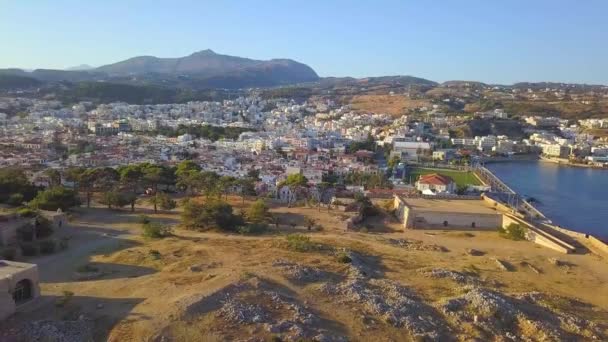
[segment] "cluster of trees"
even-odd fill
[[[199,165],[191,161],[184,161],[177,166],[175,171],[177,188],[184,191],[189,194],[202,193],[208,198],[215,196],[221,197],[237,190],[243,196],[255,195],[255,181],[258,179],[251,176],[243,178],[237,178],[229,176],[221,176],[214,172],[210,171],[202,171]]]
[[[375,140],[371,135],[372,134],[368,135],[367,139],[363,141],[356,141],[351,143],[348,147],[348,152],[352,154],[356,152],[357,151],[362,150],[375,151],[377,146]]]
[[[223,231],[236,232],[247,234],[263,233],[268,227],[268,223],[275,223],[278,227],[278,218],[270,214],[269,209],[264,200],[259,199],[252,204],[246,212],[234,213],[233,207],[228,203],[219,198],[211,198],[202,203],[198,201],[189,199],[185,201],[181,217],[183,226],[189,229],[201,231],[215,229]]]
[[[254,129],[238,127],[227,127],[206,125],[196,126],[179,125],[177,128],[167,127],[161,127],[150,134],[158,134],[170,137],[176,137],[185,134],[189,134],[197,138],[202,138],[214,141],[225,139],[236,140],[242,132],[252,131]]]
[[[50,169],[45,171],[50,187],[44,191],[30,183],[22,170],[16,169],[0,169],[0,202],[16,206],[29,202],[32,207],[47,210],[65,209],[79,204],[78,194],[82,195],[84,204],[89,208],[94,195],[98,195],[99,201],[111,208],[119,208],[130,205],[132,212],[140,194],[149,189],[152,195],[147,199],[156,213],[157,209],[169,210],[175,208],[177,204],[166,192],[180,190],[190,195],[202,193],[208,198],[225,196],[233,192],[239,192],[243,197],[256,194],[254,185],[259,174],[252,172],[246,178],[237,178],[229,176],[221,176],[214,172],[201,170],[200,166],[189,159],[174,167],[144,163],[121,166],[115,169],[108,167],[92,168],[74,167],[64,170],[62,175],[58,170]],[[73,190],[61,186],[62,178],[74,184]]]
[[[389,188],[393,185],[388,179],[387,175],[383,173],[372,173],[355,172],[345,175],[344,180],[345,184],[363,186],[367,189],[374,188]]]
[[[18,206],[25,202],[32,200],[40,189],[31,184],[22,170],[11,168],[5,168],[0,170],[0,203],[3,203],[11,205]]]

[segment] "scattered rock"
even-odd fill
[[[98,309],[102,309],[104,308],[104,304],[100,303],[99,302],[96,306],[97,309],[100,310]]]
[[[527,267],[537,274],[541,274],[542,273],[541,270],[536,267],[530,263],[525,261],[524,260],[521,264],[526,267]]]
[[[449,300],[442,306],[442,310],[445,314],[456,318],[461,321],[473,322],[479,328],[495,336],[501,335],[509,338],[513,337],[518,340],[513,333],[525,327],[527,331],[534,332],[535,336],[525,336],[530,340],[577,340],[594,335],[601,336],[600,331],[593,325],[586,321],[567,314],[558,313],[545,306],[539,305],[539,301],[543,298],[541,294],[536,293],[524,294],[512,297],[492,290],[477,287],[473,287],[463,296]]]
[[[258,305],[249,304],[243,303],[235,299],[231,298],[224,303],[218,314],[225,319],[234,323],[243,324],[263,323],[267,318],[267,313]]]
[[[446,247],[434,244],[425,244],[421,241],[417,240],[397,239],[389,239],[386,240],[389,244],[409,250],[424,251],[430,251],[447,252],[449,251]]]
[[[194,266],[190,266],[189,269],[190,272],[201,272],[202,270],[201,266],[199,265],[192,265]]]
[[[500,269],[504,271],[511,271],[512,269],[508,263],[504,261],[497,258],[492,258]]]
[[[471,249],[467,249],[466,252],[468,255],[475,256],[481,256],[485,255],[485,252],[475,249],[469,248]]]
[[[272,265],[281,269],[289,279],[293,281],[306,282],[317,282],[325,278],[325,273],[319,269],[314,267],[311,267],[290,262],[289,260],[279,259],[274,261]]]
[[[482,282],[477,278],[464,273],[445,269],[436,268],[429,271],[421,271],[422,274],[429,277],[438,278],[447,278],[452,280],[459,284],[465,284],[478,285]]]
[[[354,252],[348,252],[352,260],[348,278],[343,282],[336,284],[324,284],[321,288],[325,293],[338,296],[340,300],[347,302],[356,302],[361,304],[370,312],[381,317],[386,322],[396,327],[404,327],[410,332],[412,336],[424,339],[438,340],[449,335],[449,329],[441,317],[436,314],[432,308],[421,301],[407,288],[391,280],[370,278],[376,274],[366,263],[362,256]]]
[[[86,342],[93,341],[93,322],[85,318],[85,319],[74,321],[54,321],[48,320],[31,322],[25,325],[25,326],[20,334],[25,341],[40,342]]]
[[[547,260],[552,264],[556,266],[561,266],[565,264],[560,260],[554,257],[552,257]]]

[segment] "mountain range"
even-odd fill
[[[203,50],[184,57],[174,58],[162,58],[151,56],[140,56],[96,68],[91,68],[85,65],[65,70],[36,69],[30,72],[19,69],[0,69],[0,75],[8,75],[32,78],[42,82],[114,81],[124,83],[178,86],[197,88],[226,88],[230,89],[254,87],[267,87],[307,82],[313,82],[319,80],[317,73],[309,66],[289,59],[258,60],[219,54],[211,50]]]

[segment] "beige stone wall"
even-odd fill
[[[5,319],[10,316],[15,312],[16,308],[14,301],[10,292],[10,284],[9,279],[3,277],[0,281],[0,321]]]
[[[607,255],[608,255],[608,244],[607,244],[600,240],[590,235],[589,240],[593,246],[601,251]]]
[[[432,228],[449,229],[465,229],[488,230],[497,230],[502,224],[502,214],[483,214],[436,212],[424,212],[411,210],[410,216],[412,216],[411,223],[407,226],[416,229]],[[444,221],[447,221],[447,226],[444,226]],[[472,223],[475,223],[475,227],[473,227]]]
[[[488,197],[483,195],[482,194],[482,198],[485,203],[489,205],[488,206],[493,208],[503,213],[512,213],[513,211],[511,208]]]
[[[40,296],[39,278],[37,265],[25,264],[10,262],[13,264],[20,264],[26,267],[19,269],[3,276],[0,280],[0,320],[4,319],[13,314],[16,310],[16,306],[13,297],[13,292],[18,282],[26,279],[30,281],[32,285],[31,292],[32,290],[32,301]]]
[[[403,224],[404,228],[408,228],[412,226],[412,217],[410,214],[410,207],[399,197],[395,195],[394,198],[394,202],[395,214],[399,220]]]

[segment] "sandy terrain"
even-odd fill
[[[170,340],[234,340],[257,336],[263,341],[279,335],[286,339],[298,336],[339,341],[341,337],[356,341],[401,341],[420,336],[465,340],[471,337],[502,340],[488,320],[478,324],[465,317],[472,309],[456,314],[446,314],[445,304],[464,296],[478,294],[471,290],[471,284],[502,293],[520,304],[531,300],[515,299],[516,294],[538,292],[549,295],[542,303],[563,316],[553,316],[543,331],[561,331],[560,338],[606,338],[608,321],[608,262],[595,255],[563,255],[530,243],[505,240],[493,232],[401,231],[400,225],[388,216],[366,221],[367,232],[347,232],[342,229],[346,214],[323,209],[278,207],[271,210],[281,216],[282,225],[268,234],[253,237],[211,232],[203,233],[174,229],[174,236],[160,240],[141,238],[137,218],[143,211],[152,218],[171,225],[179,224],[178,212],[153,214],[146,208],[138,208],[135,214],[98,208],[80,210],[63,233],[72,235],[69,250],[30,261],[40,264],[42,299],[29,305],[0,327],[8,332],[33,319],[74,320],[83,315],[93,321],[95,340],[126,341],[161,340],[161,335]],[[294,231],[309,235],[316,248],[310,251],[298,252],[288,248],[285,235]],[[577,334],[556,322],[570,314],[594,322],[598,327],[583,327]],[[510,327],[515,333],[538,337],[538,325],[531,319]],[[75,273],[84,264],[91,264],[98,272],[90,279],[83,279]],[[438,269],[461,272],[463,279],[429,275],[429,270]],[[308,232],[303,224],[306,217],[315,217],[324,230]],[[352,263],[340,263],[338,257],[345,248]],[[499,258],[509,266],[510,271],[501,270],[492,258]],[[56,305],[64,296],[66,290],[74,293],[65,305]],[[533,302],[526,314],[540,312],[540,304]],[[473,247],[484,255],[474,256],[465,252]],[[548,258],[560,258],[561,267],[550,263]],[[415,309],[415,316],[401,309],[408,306]],[[234,205],[242,205],[239,199],[234,199]]]
[[[353,109],[363,111],[378,113],[386,113],[398,117],[408,112],[406,111],[424,107],[430,107],[431,105],[430,101],[423,100],[411,99],[403,95],[355,95],[350,102]]]

